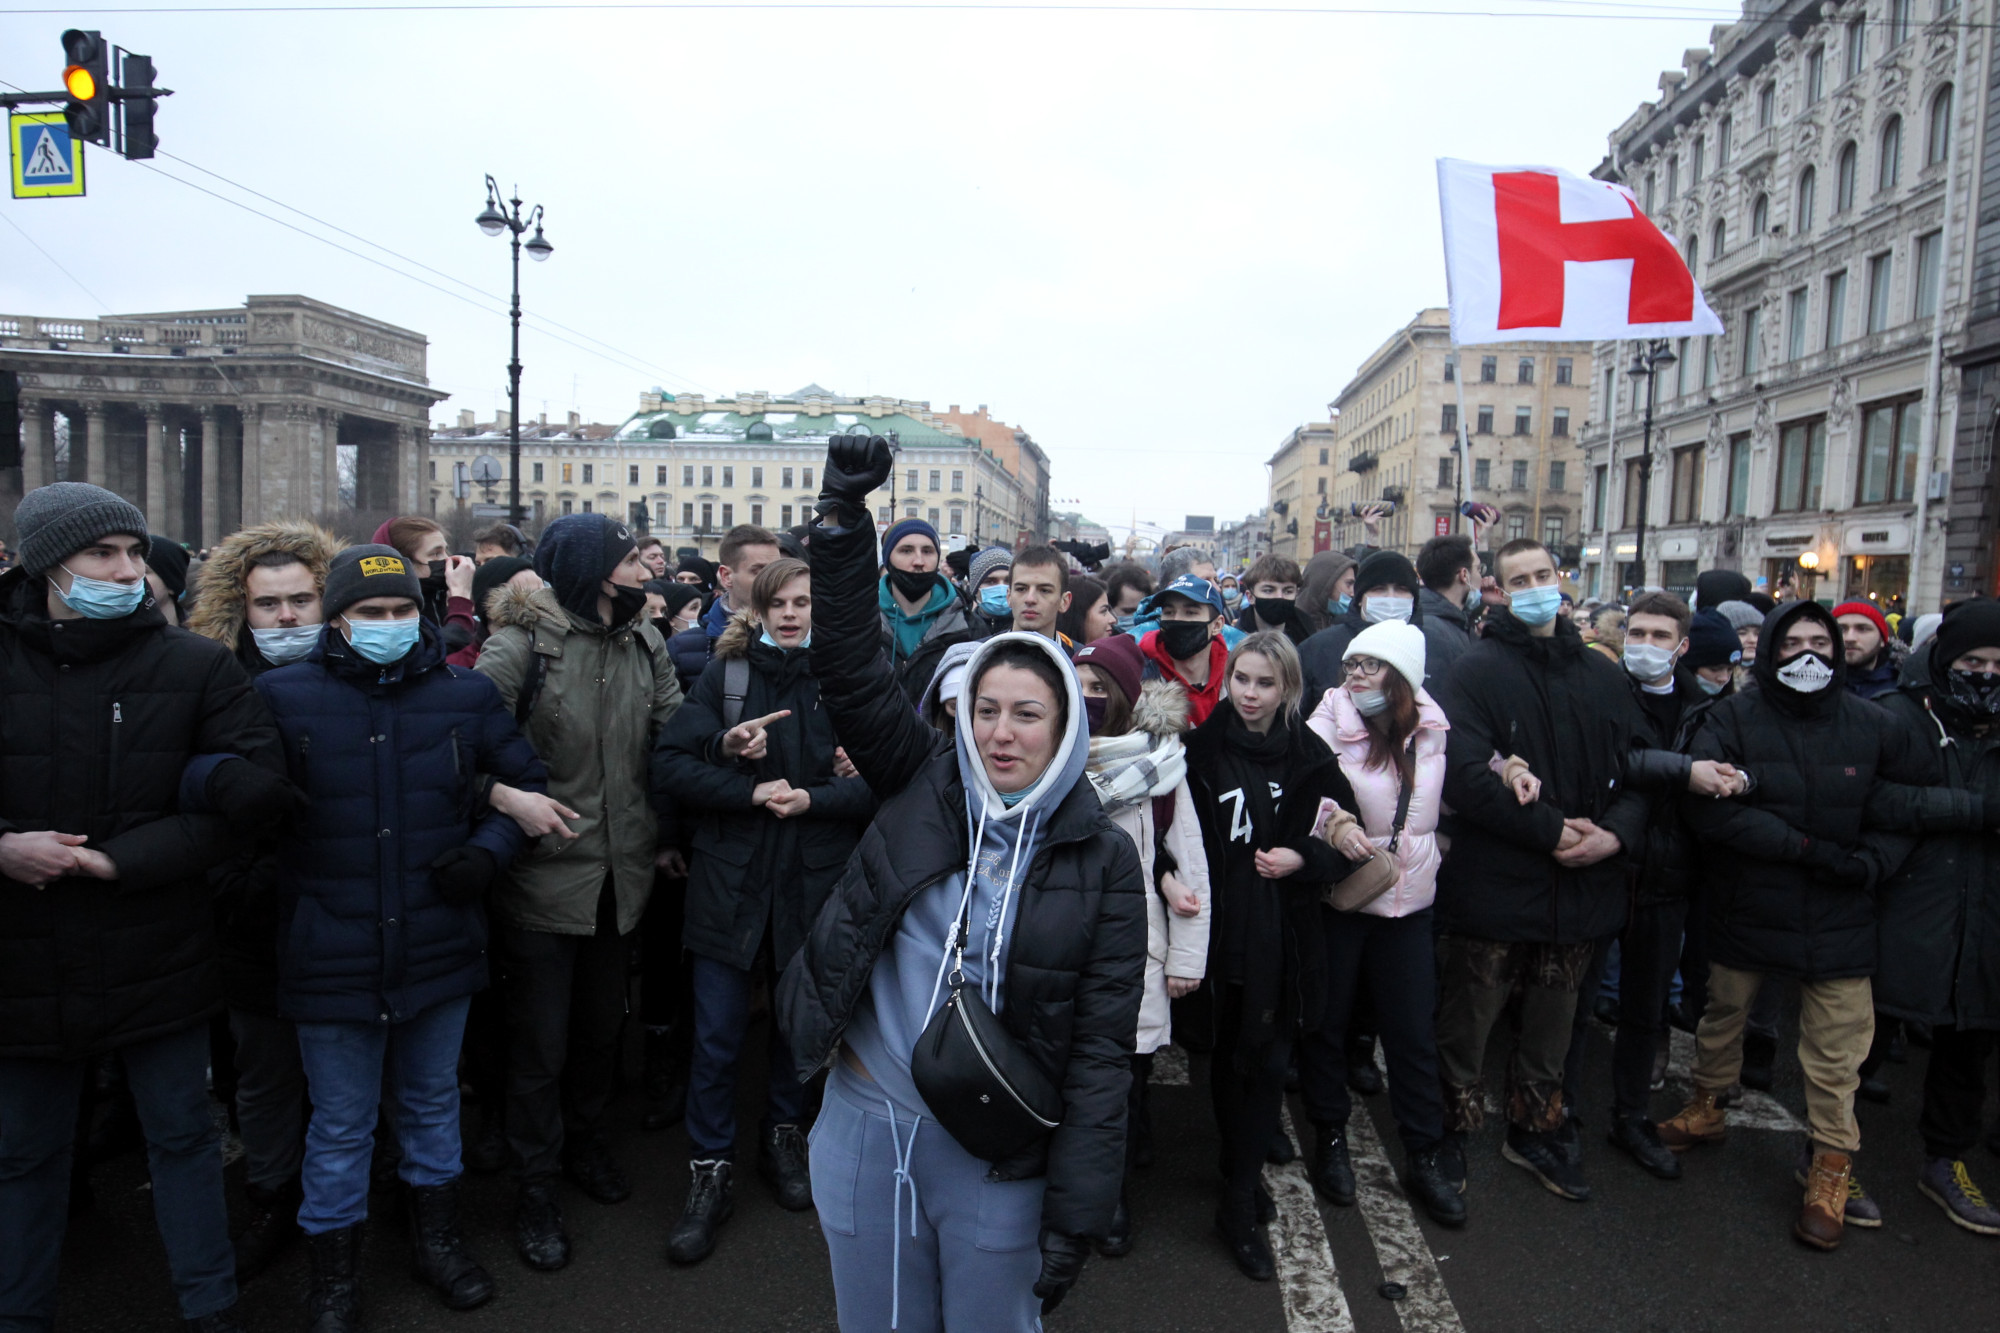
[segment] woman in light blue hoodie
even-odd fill
[[[855,439],[830,450],[821,515],[810,544],[816,599],[813,667],[842,744],[879,799],[881,808],[783,981],[778,1002],[802,1078],[830,1065],[825,1103],[812,1135],[813,1196],[830,1249],[842,1330],[1031,1333],[1077,1278],[1091,1237],[1103,1234],[1117,1202],[1124,1161],[1125,1105],[1146,953],[1144,884],[1133,843],[1108,822],[1085,775],[1089,740],[1078,680],[1058,647],[1040,635],[1003,634],[982,644],[967,667],[952,733],[932,731],[892,686],[889,665],[869,631],[877,557],[866,497],[890,466],[886,441]],[[1059,1124],[1019,1151],[992,1162],[972,1156],[937,1121],[910,1074],[915,1043],[943,1000],[950,940],[961,912],[969,921],[961,971],[1023,1053],[1062,1094]]]

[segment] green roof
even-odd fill
[[[949,433],[904,414],[892,413],[875,418],[862,411],[833,410],[813,417],[802,411],[780,410],[750,414],[721,410],[694,412],[661,411],[637,413],[618,428],[615,438],[622,440],[648,439],[656,422],[672,423],[677,440],[735,443],[749,438],[752,427],[768,428],[773,443],[821,444],[834,433],[897,434],[901,446],[979,448],[972,437]]]

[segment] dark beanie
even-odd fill
[[[1700,609],[1713,610],[1723,602],[1744,600],[1752,591],[1752,584],[1745,575],[1737,571],[1716,569],[1701,572],[1696,579],[1696,606]]]
[[[345,548],[334,557],[328,569],[322,601],[323,617],[330,621],[358,601],[378,597],[403,597],[422,605],[423,594],[419,579],[406,558],[395,547],[384,544],[364,544]]]
[[[168,538],[153,536],[150,540],[146,558],[149,568],[158,576],[173,600],[180,601],[186,593],[190,558],[186,549]]]
[[[670,618],[676,615],[691,602],[698,602],[702,600],[702,592],[692,585],[677,583],[663,583],[662,595],[664,600],[666,616]],[[648,584],[648,591],[652,590],[654,584]]]
[[[57,482],[29,491],[18,504],[15,517],[21,567],[31,576],[40,576],[86,546],[114,533],[138,537],[143,543],[149,541],[147,522],[138,508],[109,490],[82,482]]]
[[[1740,660],[1740,638],[1732,624],[1717,611],[1711,609],[1695,612],[1688,636],[1689,646],[1682,662],[1691,669],[1729,665]]]
[[[706,591],[713,591],[717,583],[716,565],[699,556],[685,556],[678,562],[677,572],[695,574],[700,580],[700,586]]]
[[[491,593],[521,572],[534,572],[534,564],[531,560],[517,556],[498,556],[477,567],[473,577],[472,598],[476,612],[483,621],[487,615],[487,601]]]
[[[1371,590],[1391,585],[1397,585],[1409,589],[1414,595],[1422,586],[1413,563],[1398,551],[1378,549],[1363,559],[1355,570],[1354,597],[1357,603],[1362,595]]]
[[[1934,677],[1940,679],[1956,659],[1976,649],[2000,647],[2000,601],[1988,598],[1978,598],[1953,604],[1945,610],[1934,639]]]
[[[553,589],[560,604],[586,621],[597,622],[602,583],[637,544],[629,528],[604,514],[573,514],[560,517],[544,529],[537,548],[535,570]]]
[[[936,549],[941,549],[942,545],[935,527],[924,520],[914,517],[906,517],[889,528],[881,543],[881,559],[885,564],[890,553],[904,537],[915,535],[928,538]]]

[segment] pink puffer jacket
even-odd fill
[[[1360,910],[1378,916],[1403,917],[1425,909],[1433,904],[1442,853],[1437,832],[1441,807],[1448,720],[1427,692],[1417,690],[1418,725],[1415,737],[1415,785],[1397,852],[1402,874],[1395,886]],[[1332,748],[1361,808],[1355,812],[1376,847],[1385,848],[1390,841],[1399,795],[1399,774],[1394,767],[1372,769],[1367,766],[1368,744],[1365,722],[1344,687],[1328,690],[1307,725]]]

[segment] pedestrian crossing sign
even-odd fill
[[[85,195],[83,144],[73,138],[63,113],[14,113],[10,115],[9,140],[12,169],[12,197],[18,199]]]

